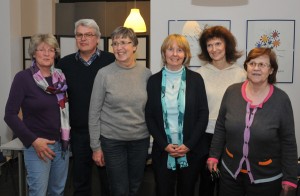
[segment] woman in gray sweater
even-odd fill
[[[138,40],[132,29],[124,27],[119,27],[111,33],[112,42],[111,46],[117,60],[99,71],[95,79],[90,104],[89,119],[90,144],[93,151],[93,159],[97,165],[101,166],[106,165],[110,186],[112,196],[131,195],[136,195],[144,173],[144,169],[148,152],[149,140],[149,133],[146,126],[144,112],[147,99],[146,84],[152,72],[145,67],[136,63],[134,55],[137,49]]]

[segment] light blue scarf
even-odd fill
[[[178,145],[184,144],[183,143],[183,126],[185,107],[185,102],[186,80],[186,70],[187,69],[183,68],[181,78],[179,90],[177,97],[178,111]],[[172,144],[172,140],[168,119],[168,115],[166,103],[166,72],[165,68],[163,68],[162,71],[162,82],[161,99],[163,114],[164,127],[166,135],[167,135],[167,140],[169,144]],[[180,168],[187,167],[188,167],[188,163],[186,157],[186,156],[175,158],[169,155],[168,154],[167,168],[169,169],[176,170],[176,161],[180,166]]]

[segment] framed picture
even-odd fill
[[[273,49],[277,56],[278,66],[279,66],[277,74],[277,82],[282,83],[293,83],[294,58],[295,41],[295,20],[247,20],[247,36],[246,48],[247,54],[252,49],[256,47],[265,47]]]
[[[144,65],[149,68],[149,36],[147,35],[140,35],[142,36],[137,36],[138,40],[138,45],[137,50],[135,54],[136,61],[140,63],[138,64]],[[108,45],[107,51],[112,52],[113,52],[113,49],[111,45],[112,44],[112,40],[111,38],[107,38],[107,47]]]
[[[58,36],[58,39],[60,47],[61,52],[60,57],[61,58],[62,58],[67,55],[68,55],[77,51],[76,42],[75,38],[73,37],[75,36]]]
[[[231,26],[231,21],[229,20],[169,20],[168,23],[168,34],[170,35],[175,33],[184,35],[188,41],[190,45],[192,56],[192,58],[190,64],[191,69],[192,67],[196,68],[201,66],[205,64],[206,63],[202,61],[198,58],[198,54],[200,54],[201,50],[198,42],[202,32],[205,28],[218,25],[223,26],[230,30]]]
[[[26,36],[25,38],[24,36],[22,42],[23,40],[23,69],[29,68],[31,66],[31,62],[32,62],[31,58],[28,53],[28,50],[31,37],[30,36]]]

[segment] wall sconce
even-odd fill
[[[124,27],[131,28],[135,31],[133,32],[140,33],[145,32],[147,31],[145,22],[140,13],[140,10],[136,8],[136,2],[135,0],[135,4],[133,9],[131,9],[130,13],[126,20],[125,19]]]

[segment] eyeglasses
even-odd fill
[[[83,38],[83,37],[87,39],[90,39],[94,36],[96,36],[96,34],[88,33],[84,34],[80,33],[76,33],[75,36],[76,39],[79,40]]]
[[[263,69],[270,66],[270,64],[260,62],[258,63],[251,61],[247,63],[246,63],[249,67],[254,68],[257,66],[258,68]]]
[[[36,49],[37,52],[46,53],[54,53],[57,51],[53,48],[48,49],[42,48],[40,49]]]
[[[133,43],[129,41],[130,42],[126,42],[122,41],[122,42],[117,43],[119,42],[114,42],[110,45],[115,48],[119,46],[123,47],[127,45]]]

